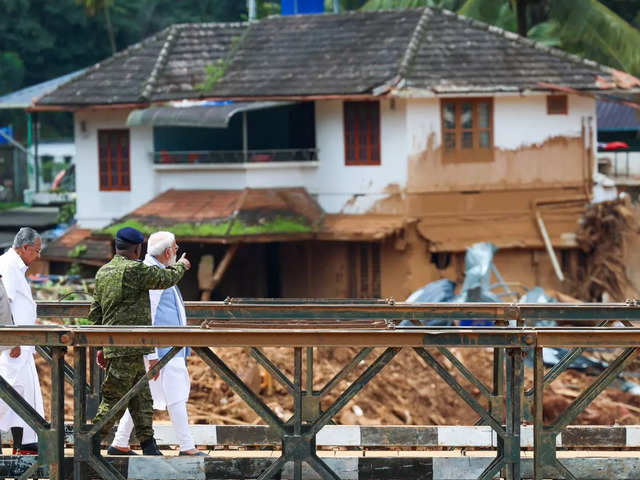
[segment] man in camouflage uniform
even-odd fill
[[[133,228],[127,227],[118,231],[116,237],[116,254],[113,259],[97,271],[94,298],[89,314],[89,320],[96,325],[136,325],[151,326],[149,289],[166,289],[176,285],[190,265],[184,254],[176,264],[165,269],[155,266],[148,266],[138,260],[142,251],[143,235]],[[98,423],[111,409],[146,373],[143,355],[153,352],[154,348],[142,347],[104,347],[98,354],[97,362],[107,371],[102,387],[102,400],[93,422]],[[110,432],[116,420],[121,417],[127,407],[133,419],[136,434],[145,455],[162,455],[157,448],[152,429],[152,399],[148,383],[147,385],[107,422],[93,444],[97,454],[99,454],[100,439]]]

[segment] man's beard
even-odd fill
[[[168,265],[168,266],[172,266],[176,264],[177,260],[177,254],[174,252],[169,260]]]

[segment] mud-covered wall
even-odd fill
[[[349,278],[349,242],[289,242],[280,244],[281,272],[281,287],[282,297],[293,298],[346,298],[350,297]],[[432,261],[427,242],[419,235],[413,226],[409,226],[402,237],[392,236],[380,243],[380,253],[381,297],[403,301],[414,291],[431,282],[444,278],[461,283],[464,278],[464,252],[452,253],[447,268],[439,269]],[[562,285],[558,282],[546,251],[542,249],[506,249],[497,251],[494,261],[505,281],[517,283],[527,288],[541,286],[546,289],[562,289]],[[522,293],[523,288],[512,287]],[[557,249],[557,253],[562,260],[561,252]]]
[[[349,298],[349,286],[347,274],[348,261],[347,256],[347,250],[348,244],[344,242],[311,242],[289,242],[280,244],[281,274],[281,285],[282,297],[289,298]]]
[[[406,237],[406,244],[402,250],[396,249],[397,243],[391,239],[383,243],[381,267],[382,282],[382,297],[392,297],[399,301],[406,299],[411,293],[431,282],[444,278],[458,282],[458,292],[464,278],[464,251],[451,254],[450,261],[446,269],[439,269],[431,261],[431,254],[428,250],[427,242],[421,238],[413,228],[408,227]],[[497,252],[493,261],[506,282],[512,282],[522,286],[512,286],[512,290],[522,293],[526,290],[540,285],[545,289],[556,289],[562,291],[563,287],[556,277],[547,252],[543,249],[504,249]],[[555,252],[562,258],[561,250]],[[506,302],[514,299],[505,297]],[[494,276],[492,281],[497,282]],[[503,290],[497,290],[498,294]]]
[[[595,99],[569,95],[567,115],[547,115],[545,95],[535,95],[526,97],[494,96],[494,156],[493,161],[477,162],[470,157],[468,162],[452,162],[443,156],[441,145],[440,99],[428,99],[414,100],[407,103],[407,128],[409,145],[407,193],[421,193],[474,190],[493,190],[560,187],[584,185],[587,177],[590,159],[586,152],[582,129],[583,117],[595,117]]]

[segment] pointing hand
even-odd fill
[[[191,264],[189,260],[186,257],[186,253],[183,253],[179,260],[178,259],[178,263],[181,263],[185,265],[188,271],[191,267]]]

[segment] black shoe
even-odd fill
[[[22,449],[23,427],[11,427],[10,429],[12,437],[13,447],[13,454],[19,454]]]
[[[157,447],[156,440],[152,437],[152,438],[146,440],[140,443],[142,449],[143,455],[154,456],[164,456]]]
[[[92,452],[96,457],[100,457],[101,455],[101,435],[97,434],[91,439],[92,445]]]
[[[139,455],[130,449],[128,451],[124,451],[120,449],[115,447],[113,445],[109,447],[107,451],[107,455],[114,456],[134,456]]]
[[[37,455],[38,453],[38,443],[30,443],[28,444],[23,444],[19,450],[18,448],[18,454],[23,455]]]

